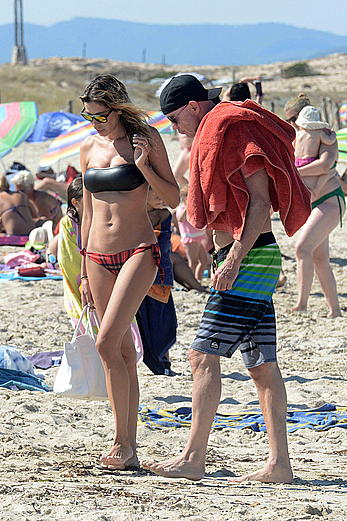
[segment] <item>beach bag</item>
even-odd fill
[[[66,342],[64,346],[64,354],[54,382],[53,391],[67,397],[90,400],[103,400],[108,398],[107,394],[104,371],[99,354],[96,349],[95,344],[96,336],[93,330],[92,319],[98,327],[96,313],[87,306],[85,306],[77,323],[71,342]],[[85,332],[81,333],[82,320],[86,316],[87,320],[87,324]]]

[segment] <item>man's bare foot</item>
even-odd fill
[[[103,466],[113,470],[123,470],[128,467],[133,465],[130,464],[138,459],[137,458],[133,450],[130,446],[124,446],[119,444],[115,444],[108,455],[101,456],[100,460]]]
[[[291,309],[291,312],[294,312],[303,313],[307,312],[307,307],[299,305],[295,306]]]
[[[263,468],[258,471],[250,474],[246,474],[238,478],[230,478],[228,481],[236,483],[240,483],[248,481],[258,481],[266,483],[291,483],[293,480],[293,475],[292,471],[290,467],[277,465],[266,464]]]
[[[192,463],[187,459],[182,456],[178,456],[177,458],[173,458],[169,460],[159,463],[151,462],[147,462],[143,463],[143,467],[158,475],[165,477],[172,478],[183,478],[188,479],[194,481],[198,481],[202,479],[205,471],[204,467],[198,464]]]

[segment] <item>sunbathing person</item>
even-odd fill
[[[44,191],[34,189],[35,178],[31,173],[25,170],[22,170],[13,177],[12,181],[15,186],[17,191],[25,193],[27,195],[31,209],[31,213],[34,218],[41,217],[45,217],[45,218],[53,221],[53,230],[55,228],[62,217],[61,201]]]
[[[28,198],[26,194],[22,192],[11,192],[5,175],[0,173],[0,232],[10,235],[28,235],[32,229],[42,224],[42,219],[36,219],[32,217]]]

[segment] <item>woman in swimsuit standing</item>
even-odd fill
[[[315,187],[312,197],[312,213],[301,229],[300,236],[296,246],[298,295],[297,303],[292,310],[296,312],[302,312],[307,310],[307,304],[315,271],[326,299],[329,311],[328,318],[334,318],[341,315],[335,278],[329,262],[329,235],[341,221],[346,207],[343,193],[335,167],[337,156],[337,146],[321,144],[319,150],[319,158],[297,169],[303,178],[308,180],[307,186]],[[286,119],[297,129],[296,121],[301,110],[306,106],[311,105],[310,100],[303,93],[288,102],[285,107]]]
[[[136,431],[139,394],[136,366],[136,356],[130,329],[130,324],[142,301],[155,279],[160,260],[159,248],[147,212],[146,203],[149,184],[160,198],[173,208],[179,203],[179,189],[173,176],[164,145],[158,131],[146,124],[145,113],[132,104],[124,85],[112,75],[100,75],[90,82],[81,97],[83,104],[82,115],[93,124],[97,134],[88,137],[82,145],[80,153],[84,183],[82,231],[82,302],[95,306],[100,323],[100,327],[96,344],[104,366],[107,388],[115,423],[115,437],[109,454],[101,457],[102,464],[113,469],[124,469],[130,466],[138,466],[136,451]]]

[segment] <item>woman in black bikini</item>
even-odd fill
[[[321,179],[319,192],[312,195],[312,212],[300,232],[300,236],[296,244],[298,295],[297,303],[291,311],[298,312],[303,312],[307,310],[307,305],[315,271],[325,296],[329,311],[327,317],[332,318],[341,316],[335,277],[330,265],[329,252],[329,236],[339,223],[342,225],[342,218],[346,208],[344,196],[335,167],[337,156],[337,145],[321,145],[319,149],[319,158],[297,169],[305,182],[306,176],[310,181],[313,187],[316,181]],[[285,107],[286,119],[297,129],[296,120],[302,108],[311,104],[310,100],[303,93],[288,102]],[[321,178],[326,177],[326,182]]]
[[[142,301],[155,279],[160,259],[159,249],[153,229],[147,214],[146,203],[149,184],[160,198],[173,208],[179,203],[179,190],[172,173],[164,145],[158,131],[147,125],[144,112],[131,103],[124,85],[112,75],[100,75],[90,82],[81,97],[83,104],[82,115],[93,124],[98,134],[88,137],[82,145],[80,155],[84,184],[82,232],[82,302],[95,307],[100,321],[100,328],[97,339],[97,348],[104,365],[107,387],[115,422],[115,437],[109,454],[101,457],[102,464],[113,469],[123,469],[138,465],[136,450],[136,431],[139,394],[136,366],[136,356],[130,329],[130,324]]]

